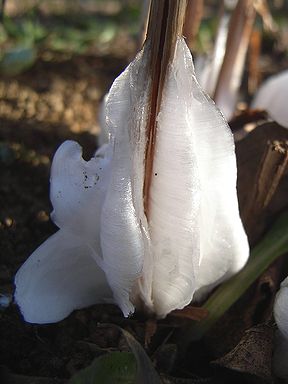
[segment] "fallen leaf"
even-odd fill
[[[232,350],[229,353],[213,362],[214,365],[218,367],[225,368],[254,376],[267,382],[272,382],[272,365],[271,361],[274,336],[274,328],[269,324],[261,324],[246,331],[238,345]]]

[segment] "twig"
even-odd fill
[[[148,23],[148,19],[150,7],[150,0],[143,0],[141,9],[140,22],[140,27],[139,32],[137,38],[137,51],[141,49],[145,40],[147,31]]]
[[[274,141],[267,143],[266,151],[265,152],[260,163],[256,178],[256,181],[253,188],[247,205],[243,213],[243,222],[248,233],[252,232],[254,227],[265,209],[269,204],[276,191],[281,179],[288,167],[288,146],[287,142]]]
[[[173,59],[178,35],[182,34],[186,4],[186,0],[152,0],[150,9],[150,13],[147,36],[146,49],[150,49],[150,65],[151,85],[150,110],[147,128],[147,145],[146,150],[145,173],[143,196],[144,196],[144,208],[146,216],[149,217],[149,193],[152,175],[154,153],[156,132],[157,118],[160,109],[162,97],[162,93],[166,75],[169,62]]]

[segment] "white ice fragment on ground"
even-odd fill
[[[287,106],[288,92],[288,69],[282,72],[269,78],[261,85],[254,98],[251,104],[251,108],[258,109],[263,109],[267,111],[271,118],[279,124],[288,129],[288,110]]]
[[[79,144],[70,141],[63,144],[58,150],[53,161],[51,175],[51,199],[54,210],[51,217],[60,229],[32,254],[18,272],[15,279],[16,289],[15,298],[26,320],[30,322],[42,323],[59,321],[68,315],[72,310],[100,302],[113,300],[127,317],[137,307],[148,309],[159,317],[164,317],[172,310],[182,308],[192,300],[196,291],[199,297],[243,267],[248,257],[248,243],[239,216],[236,192],[236,163],[232,135],[222,115],[213,102],[204,94],[195,78],[191,55],[183,39],[178,39],[174,60],[169,67],[164,86],[162,102],[157,120],[156,139],[149,199],[148,217],[144,214],[143,193],[150,81],[148,76],[149,48],[145,48],[118,78],[113,83],[105,104],[106,114],[105,120],[109,133],[109,143],[103,146],[89,162],[83,161]]]
[[[280,289],[277,294],[275,299],[274,306],[274,317],[276,321],[279,330],[276,334],[274,342],[273,367],[274,372],[276,376],[288,380],[288,367],[287,363],[288,359],[288,276],[281,284]]]

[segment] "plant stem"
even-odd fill
[[[186,0],[152,0],[151,2],[146,44],[146,49],[149,49],[150,58],[149,75],[151,79],[151,85],[150,108],[149,117],[147,127],[147,143],[146,150],[145,171],[144,188],[143,192],[144,200],[144,210],[147,217],[149,217],[149,193],[152,175],[154,153],[156,138],[157,122],[157,118],[161,105],[163,88],[169,63],[173,59],[178,36],[182,36],[182,32],[186,7]]]
[[[186,43],[191,51],[194,45],[199,28],[203,15],[203,0],[188,0],[187,2],[187,6],[184,25],[183,28],[183,35],[184,35],[186,39]]]
[[[288,166],[288,144],[284,141],[267,142],[267,146],[260,163],[256,177],[256,182],[254,183],[248,203],[245,208],[242,217],[245,228],[250,237],[254,227],[257,226],[257,222],[269,204],[277,189],[280,181],[287,170]]]
[[[222,111],[228,120],[232,117],[235,109],[237,92],[241,81],[247,49],[255,18],[255,11],[253,5],[253,0],[239,0],[230,20],[225,53],[221,69],[217,81],[213,98],[216,103],[221,107]]]

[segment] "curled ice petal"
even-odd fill
[[[134,143],[134,133],[139,138],[145,122],[141,120],[140,106],[141,100],[142,86],[137,88],[138,65],[144,61],[141,53],[115,81],[106,100],[107,115],[106,121],[109,128],[110,138],[113,145],[113,159],[111,164],[112,170],[107,192],[101,216],[101,245],[105,270],[109,283],[113,290],[115,299],[126,317],[135,310],[131,300],[131,292],[142,272],[144,259],[144,242],[138,206],[143,206],[142,199],[143,180],[136,176],[134,166],[138,174],[143,173],[144,163],[138,160]]]
[[[154,264],[152,292],[154,304],[154,309],[159,317],[163,317],[176,308],[182,308],[191,302],[196,286],[196,276],[199,270],[200,250],[200,228],[199,224],[200,204],[200,196],[199,173],[195,149],[195,144],[192,127],[188,118],[186,97],[193,96],[182,91],[181,81],[188,81],[187,76],[191,77],[191,72],[181,72],[181,65],[185,59],[181,50],[182,46],[179,40],[176,51],[174,60],[169,70],[164,88],[162,100],[162,106],[158,115],[156,139],[149,207],[149,227]]]
[[[111,162],[111,147],[107,144],[100,149],[90,161],[85,161],[82,157],[82,149],[78,143],[71,141],[66,141],[59,147],[54,156],[52,164],[50,183],[50,198],[54,209],[51,215],[52,219],[59,228],[65,228],[70,231],[92,243],[97,245],[100,241],[99,237],[100,227],[100,216],[110,174]]]
[[[223,116],[212,100],[203,92],[196,79],[191,73],[194,73],[191,54],[182,40],[179,44],[179,58],[184,57],[184,59],[179,59],[178,73],[184,74],[181,83],[182,92],[186,95],[188,116],[191,131],[193,132],[194,146],[199,172],[199,180],[201,193],[200,216],[200,269],[197,278],[197,284],[198,288],[222,281],[241,269],[247,261],[249,253],[248,243],[239,214],[236,187],[237,170],[233,136]]]
[[[204,94],[195,78],[191,54],[183,39],[179,39],[174,59],[164,88],[163,105],[160,111],[154,163],[154,173],[151,196],[151,217],[150,230],[152,242],[158,244],[154,251],[154,259],[153,294],[157,312],[166,313],[173,309],[182,307],[191,301],[195,288],[202,290],[196,295],[198,299],[215,285],[240,270],[246,262],[249,254],[248,242],[239,215],[236,187],[237,172],[233,138],[230,130],[224,118],[212,100]],[[158,309],[156,303],[158,289],[162,291]]]
[[[59,230],[39,247],[29,258],[18,271],[15,278],[16,291],[15,292],[15,299],[26,321],[40,324],[57,322],[63,319],[70,314],[73,310],[83,308],[97,303],[112,302],[112,293],[107,281],[104,273],[98,266],[93,257],[93,250],[79,238],[63,230]]]

